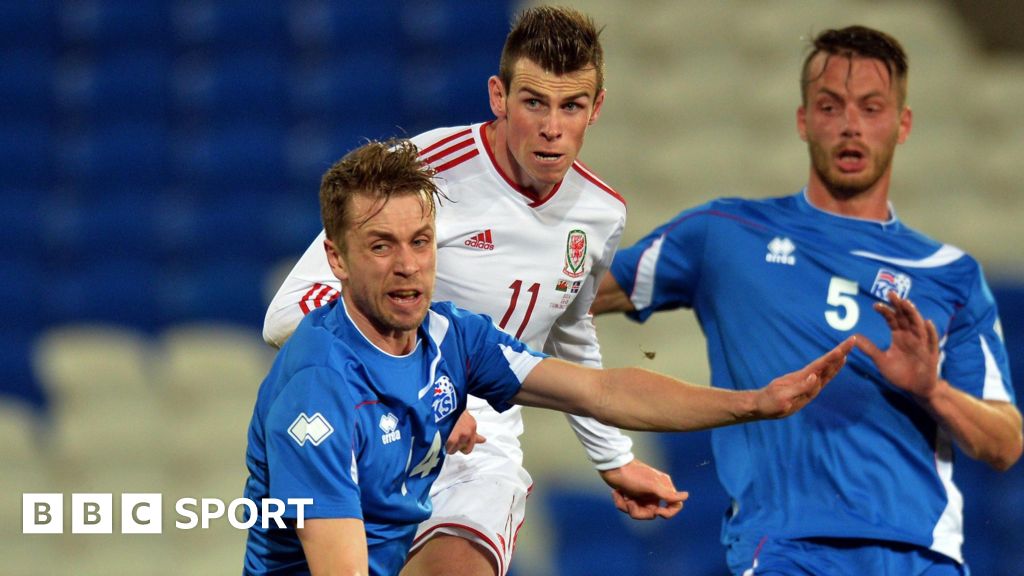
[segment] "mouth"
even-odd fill
[[[564,155],[559,153],[543,151],[538,151],[533,153],[536,159],[543,163],[553,163],[559,161]]]
[[[838,169],[843,172],[857,172],[865,168],[866,165],[867,155],[863,150],[855,147],[844,147],[839,149],[835,156]]]
[[[423,295],[422,291],[414,289],[401,289],[387,292],[388,299],[399,305],[409,305],[418,303]]]

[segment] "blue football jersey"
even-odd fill
[[[250,473],[244,496],[259,502],[263,499],[311,498],[313,503],[304,507],[304,518],[359,518],[365,523],[371,575],[396,575],[404,562],[418,523],[430,516],[429,488],[440,470],[445,455],[444,444],[466,403],[467,392],[486,399],[499,411],[506,409],[528,373],[544,357],[492,326],[488,318],[459,310],[449,303],[434,303],[419,331],[419,340],[414,352],[400,357],[385,353],[368,341],[349,318],[341,298],[308,314],[278,356],[260,388],[248,436],[247,465]],[[308,571],[301,545],[294,528],[262,527],[262,518],[250,529],[245,559],[246,574],[301,574]],[[284,518],[296,519],[297,507],[288,505]]]
[[[655,311],[682,307],[693,308],[706,336],[713,386],[741,390],[760,388],[775,377],[799,368],[852,334],[862,333],[885,350],[892,336],[883,318],[871,308],[893,291],[912,300],[925,318],[933,320],[941,339],[941,375],[954,386],[982,399],[1015,401],[995,304],[977,261],[958,249],[936,242],[902,224],[895,216],[884,222],[846,218],[818,210],[802,194],[769,200],[722,199],[685,211],[615,257],[611,272],[637,309],[632,318],[642,321]],[[735,502],[723,530],[724,544],[761,538],[846,537],[890,540],[924,546],[961,561],[962,498],[952,479],[953,454],[951,440],[909,394],[889,385],[866,355],[855,351],[847,365],[814,402],[790,418],[714,430],[713,445],[719,478]]]

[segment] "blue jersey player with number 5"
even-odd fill
[[[326,173],[321,185],[321,210],[327,235],[324,245],[332,271],[344,285],[341,298],[308,314],[280,352],[259,391],[248,436],[246,498],[310,499],[301,524],[295,506],[288,506],[283,526],[256,522],[250,530],[243,571],[247,574],[333,574],[390,576],[400,572],[419,523],[431,515],[429,492],[445,457],[443,447],[471,392],[501,410],[513,403],[569,411],[626,428],[645,430],[692,430],[790,415],[809,403],[842,367],[854,341],[850,337],[803,368],[775,379],[758,390],[739,392],[696,386],[640,369],[599,370],[539,355],[493,325],[488,317],[468,313],[445,302],[431,304],[436,266],[434,179],[411,141],[371,142],[345,156]],[[682,502],[686,493],[672,493],[671,497]]]
[[[956,248],[935,241],[905,226],[894,213],[888,195],[894,150],[911,132],[911,112],[906,103],[907,59],[898,41],[881,32],[856,26],[822,33],[814,41],[802,71],[802,103],[797,112],[797,129],[810,150],[811,166],[808,186],[796,195],[768,200],[720,199],[684,212],[616,256],[593,307],[595,313],[622,311],[641,322],[656,311],[685,307],[694,309],[707,339],[713,386],[741,391],[849,334],[857,334],[857,348],[862,351],[809,408],[789,419],[714,430],[712,439],[719,479],[734,501],[724,520],[723,540],[733,575],[967,575],[962,557],[961,495],[953,481],[953,444],[996,469],[1007,470],[1022,452],[1021,415],[1016,407],[996,307],[977,261]]]

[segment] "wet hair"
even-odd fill
[[[818,77],[810,77],[811,62],[820,53],[827,53],[827,58],[838,56],[847,58],[862,57],[877,60],[884,64],[897,88],[900,107],[905,103],[907,92],[908,58],[901,44],[893,37],[883,32],[863,26],[856,25],[840,29],[831,29],[823,31],[811,41],[808,54],[804,61],[801,74],[801,95],[803,104],[806,105],[808,86]]]
[[[374,200],[376,210],[363,220],[371,219],[393,197],[407,195],[420,195],[426,209],[432,216],[436,209],[435,199],[440,193],[433,179],[435,172],[420,158],[418,149],[411,141],[403,139],[393,139],[385,141],[371,141],[348,153],[331,167],[322,177],[319,194],[322,222],[328,238],[335,242],[342,249],[345,245],[345,233],[353,224],[350,213],[353,197],[358,194],[365,195]]]
[[[499,66],[499,77],[506,90],[510,89],[515,65],[522,57],[531,60],[547,71],[561,75],[593,67],[597,72],[597,93],[603,88],[604,72],[604,54],[599,38],[601,31],[590,17],[572,8],[552,6],[538,6],[521,11],[515,20],[505,42]]]

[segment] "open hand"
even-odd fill
[[[924,318],[910,300],[901,298],[894,292],[889,291],[889,305],[877,302],[873,308],[886,320],[892,335],[890,347],[883,352],[863,334],[857,337],[857,347],[871,359],[884,377],[895,386],[926,399],[938,386],[939,339],[934,323]]]
[[[765,387],[758,391],[756,407],[756,417],[768,419],[787,417],[800,410],[816,397],[821,390],[839,371],[845,364],[847,356],[851,352],[857,337],[851,336],[830,351],[799,370],[776,378]]]

